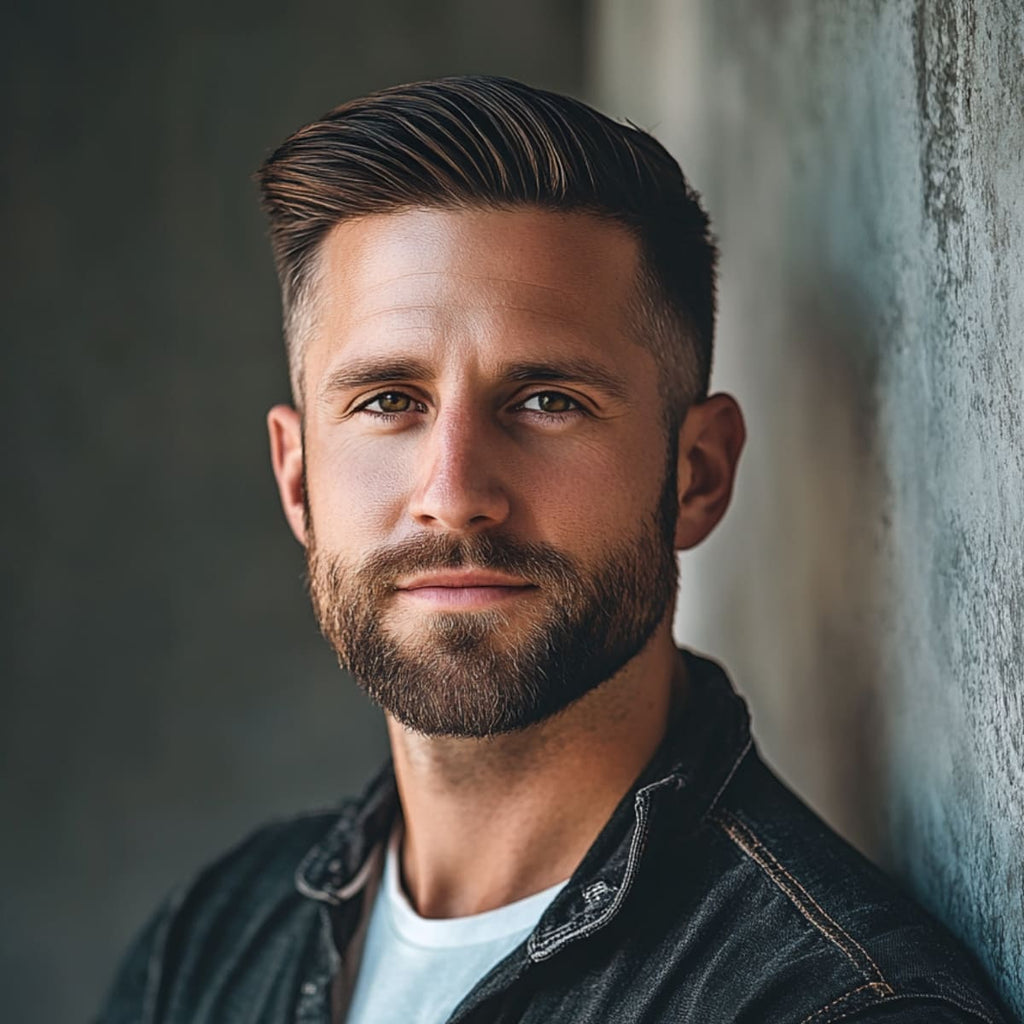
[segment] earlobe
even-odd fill
[[[301,544],[306,545],[303,436],[301,416],[295,409],[286,405],[276,405],[268,412],[267,420],[272,464],[284,513],[294,535]]]

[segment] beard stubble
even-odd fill
[[[427,534],[375,551],[353,567],[318,547],[307,502],[307,583],[317,623],[339,660],[371,699],[403,725],[423,735],[482,738],[524,729],[561,711],[614,675],[643,648],[669,608],[676,589],[677,569],[673,542],[677,510],[675,451],[670,454],[658,506],[640,521],[635,532],[607,550],[600,562],[590,568],[548,544],[526,543],[499,531],[465,535]],[[499,605],[492,609],[430,613],[415,636],[401,640],[390,630],[386,621],[396,599],[395,580],[417,573],[469,567],[495,571],[528,580],[536,588],[529,596],[513,598],[511,612]],[[537,607],[515,608],[527,602]]]

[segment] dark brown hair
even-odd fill
[[[562,212],[588,212],[626,226],[638,240],[641,256],[634,313],[638,342],[647,345],[658,362],[671,421],[676,423],[688,403],[706,396],[713,344],[717,250],[699,196],[688,184],[674,158],[649,133],[613,121],[580,101],[497,76],[462,76],[398,86],[349,101],[291,135],[256,172],[280,279],[293,394],[301,408],[303,355],[310,322],[320,244],[331,227],[347,218],[414,207],[467,208],[532,206]]]

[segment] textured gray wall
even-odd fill
[[[669,144],[706,197],[724,249],[717,387],[735,391],[747,411],[750,436],[734,508],[714,539],[683,561],[679,637],[722,657],[754,705],[755,729],[770,760],[841,831],[905,878],[911,889],[973,947],[1017,1010],[1024,1013],[1024,272],[1024,19],[1020,3],[889,0],[885,3],[602,0],[595,42],[594,95],[605,109],[650,127]]]
[[[2,373],[6,442],[2,529],[5,590],[0,672],[0,718],[3,908],[0,918],[0,985],[3,1021],[56,1024],[89,1019],[125,942],[169,886],[264,818],[329,802],[358,786],[385,750],[381,721],[334,665],[313,624],[300,580],[302,560],[279,512],[266,452],[263,411],[287,394],[272,265],[250,175],[264,154],[293,128],[353,94],[412,78],[474,70],[509,74],[576,93],[582,77],[582,0],[496,2],[420,0],[85,4],[61,0],[53,5],[6,5],[0,52],[5,114],[0,181],[4,241]]]

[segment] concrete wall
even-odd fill
[[[58,3],[7,5],[0,42],[4,126],[0,189],[6,255],[3,288],[4,501],[0,504],[5,589],[0,662],[0,867],[4,888],[0,926],[0,985],[3,1021],[58,1024],[89,1020],[125,943],[169,886],[268,816],[324,804],[359,786],[386,747],[380,719],[338,669],[316,631],[301,583],[302,558],[280,515],[266,451],[264,411],[288,395],[271,259],[249,174],[286,133],[343,99],[398,81],[477,70],[511,74],[559,89],[579,92],[582,73],[582,0],[327,2]]]
[[[972,946],[1018,1011],[1024,1013],[1024,244],[1024,21],[1020,5],[991,0],[759,2],[732,0],[604,0],[597,5],[592,96],[609,112],[650,127],[671,147],[707,201],[724,249],[716,387],[736,392],[747,412],[750,437],[734,509],[704,549],[684,557],[679,638],[721,656],[753,704],[756,732],[769,759],[840,831],[905,878],[917,896]]]

